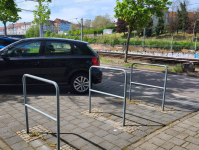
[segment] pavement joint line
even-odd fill
[[[197,113],[199,110],[196,111],[192,112],[172,122],[167,124],[165,127],[162,127],[154,131],[142,138],[141,138],[127,146],[126,148],[127,148],[132,145],[134,147],[138,147],[142,144],[151,139],[151,138],[156,136],[157,135],[170,128],[169,125],[174,124],[172,125],[176,125],[179,124],[180,120],[181,122],[187,119],[188,116],[189,118],[194,116],[198,114]]]
[[[47,141],[44,138],[44,136],[48,135],[49,133],[50,135],[54,133],[53,132],[47,129],[41,125],[39,125],[34,127],[29,128],[29,133],[30,134],[26,133],[26,129],[21,130],[16,132],[18,136],[22,138],[26,143],[30,145],[30,143],[31,143],[39,139],[40,139],[45,142]],[[76,150],[67,144],[64,145],[59,148],[62,150],[66,150],[70,149],[71,150]],[[55,147],[57,143],[51,143],[47,142],[47,144],[51,147]],[[32,144],[31,146],[34,148],[35,148]],[[54,149],[56,150],[56,148]]]

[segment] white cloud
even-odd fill
[[[113,16],[114,12],[113,11],[116,4],[116,0],[74,0],[70,1],[66,0],[52,0],[52,3],[50,3],[49,8],[51,8],[51,12],[50,19],[53,20],[57,18],[58,18],[70,21],[71,22],[78,22],[73,18],[83,18],[92,20],[98,15],[104,15],[107,13],[111,16]],[[23,11],[19,13],[19,14],[22,19],[21,19],[17,22],[29,22],[33,20],[33,13],[31,12]],[[36,2],[26,1],[28,2],[18,3],[17,3],[19,8],[30,10],[34,10],[35,9],[35,5],[39,4]],[[16,0],[16,2],[19,2],[23,0],[21,0]],[[1,23],[0,26],[3,26]],[[80,19],[78,20],[80,23]]]

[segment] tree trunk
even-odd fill
[[[3,22],[4,26],[4,36],[7,36],[6,23],[7,22]]]
[[[129,45],[130,35],[132,31],[131,29],[128,29],[128,34],[126,46],[125,57],[124,62],[127,62],[128,49]]]

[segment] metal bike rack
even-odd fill
[[[131,102],[131,84],[139,85],[144,86],[156,88],[161,89],[163,89],[163,94],[162,107],[162,111],[164,111],[165,96],[166,89],[167,77],[167,67],[164,65],[153,64],[145,63],[133,63],[131,66],[130,82],[129,95],[129,99]],[[134,65],[136,64],[146,65],[155,66],[160,66],[165,68],[165,76],[164,87],[162,87],[151,85],[145,84],[134,82],[131,81],[132,77],[133,69],[133,65]]]
[[[29,133],[28,115],[28,111],[27,107],[31,108],[31,109],[36,111],[41,114],[51,119],[52,120],[57,122],[57,150],[60,150],[60,117],[59,100],[59,87],[56,82],[42,78],[35,76],[27,74],[24,74],[22,79],[23,83],[23,87],[24,103],[25,107],[26,123],[27,133]],[[26,85],[26,77],[32,78],[37,80],[49,83],[54,85],[56,89],[56,93],[57,107],[57,118],[55,118],[35,108],[27,104],[26,86]]]
[[[95,66],[91,66],[89,70],[89,113],[91,113],[91,92],[94,92],[107,95],[119,98],[122,98],[123,100],[123,126],[125,126],[125,121],[126,105],[126,95],[127,79],[127,74],[125,70],[123,69],[113,68],[109,67]],[[91,69],[94,68],[98,68],[105,69],[114,70],[123,71],[125,75],[124,86],[124,97],[108,93],[100,91],[99,91],[92,89],[91,88],[91,82],[92,84],[91,79],[92,79],[91,76]]]

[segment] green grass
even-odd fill
[[[104,63],[108,63],[112,64],[113,62],[113,60],[110,60],[104,59],[100,57],[100,62]]]
[[[39,53],[39,48],[30,48],[29,53]]]

